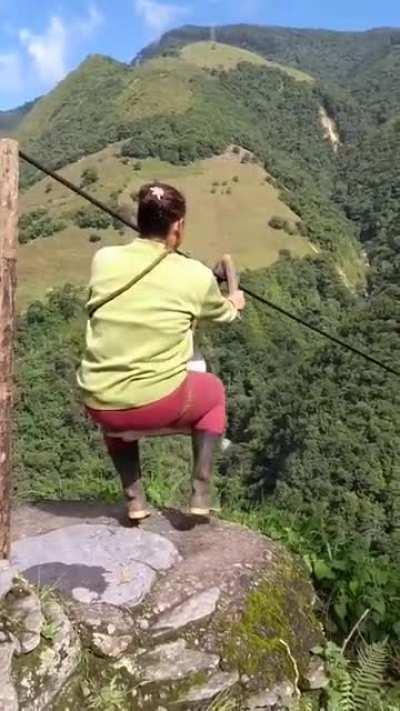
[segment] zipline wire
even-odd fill
[[[56,173],[28,155],[23,151],[19,149],[19,155],[22,160],[39,170],[81,197],[123,224],[137,232],[139,232],[137,225],[124,217],[104,203],[93,196],[58,173]]]
[[[373,364],[400,378],[400,371],[397,371],[386,364],[376,359],[365,352],[340,339],[328,332],[315,326],[256,293],[240,285],[241,290],[246,294],[255,300],[274,310],[302,326],[327,339],[345,349],[359,356]]]
[[[353,346],[345,341],[322,329],[313,325],[249,289],[241,284],[240,287],[242,291],[253,299],[322,337],[362,358],[372,364],[393,375],[400,378],[400,372],[371,356],[367,353]],[[29,164],[50,177],[101,210],[108,214],[114,219],[129,227],[139,234],[139,230],[137,225],[124,217],[104,203],[56,172],[53,171],[28,155],[24,151],[19,150],[20,158]]]

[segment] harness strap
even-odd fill
[[[92,318],[93,316],[100,308],[114,300],[121,295],[129,290],[157,267],[161,262],[165,260],[168,255],[172,253],[172,249],[166,249],[162,254],[140,273],[131,279],[129,282],[105,297],[91,307],[89,309],[89,318]]]

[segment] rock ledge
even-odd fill
[[[160,709],[204,709],[221,693],[228,693],[237,709],[295,709],[302,690],[321,688],[326,684],[322,662],[312,654],[312,649],[324,639],[313,611],[314,593],[303,568],[281,546],[246,529],[218,521],[204,525],[175,511],[158,512],[139,529],[121,526],[119,508],[82,504],[50,504],[39,507],[24,507],[14,512],[13,522],[14,538],[11,559],[12,570],[0,569],[0,683],[0,711],[88,708],[94,699],[106,707],[111,693],[118,697],[122,708],[149,711]],[[85,672],[83,676],[81,660],[85,659]]]

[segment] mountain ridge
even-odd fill
[[[398,28],[381,29],[377,28],[360,32],[297,28],[243,24],[215,26],[214,30],[218,41],[256,51],[268,58],[280,60],[312,74],[325,79],[336,80],[349,74],[357,62],[376,50],[389,45],[394,41],[400,42],[400,32]],[[139,52],[133,60],[133,63],[147,59],[164,51],[172,51],[191,42],[210,39],[210,27],[187,25],[165,33],[158,41],[152,43]],[[323,52],[324,62],[316,62],[315,52]],[[336,51],[336,45],[340,45],[341,51]],[[335,62],[329,61],[334,56]],[[323,40],[329,40],[324,45]],[[345,54],[342,49],[348,50]]]

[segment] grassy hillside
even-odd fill
[[[200,41],[183,47],[180,54],[187,62],[194,64],[200,67],[209,69],[216,68],[228,70],[235,69],[240,62],[246,62],[257,65],[266,65],[266,60],[262,57],[252,52],[228,45],[217,42],[205,41]]]
[[[235,69],[240,63],[245,62],[255,65],[267,66],[271,68],[283,71],[292,77],[300,81],[313,81],[312,77],[296,69],[273,62],[268,61],[260,55],[254,53],[244,49],[217,42],[205,41],[191,44],[184,47],[181,51],[180,56],[190,63],[206,69],[213,69],[228,70]]]
[[[386,29],[363,32],[336,32],[325,30],[313,30],[251,25],[230,25],[216,27],[216,37],[219,42],[254,52],[268,59],[299,69],[323,80],[342,82],[352,78],[356,70],[380,56],[400,41],[400,29]],[[163,54],[175,53],[185,46],[193,43],[210,40],[210,31],[208,27],[185,26],[168,32],[158,41],[143,50],[139,55],[140,60]]]
[[[247,52],[267,60],[271,66],[277,65],[289,71],[300,79],[310,75],[320,82],[319,87],[322,102],[329,113],[338,123],[343,140],[352,142],[371,128],[375,128],[396,115],[399,99],[400,29],[382,29],[365,32],[336,32],[321,30],[299,30],[284,28],[238,25],[215,28],[218,42],[237,50]],[[202,27],[184,27],[165,34],[160,41],[149,46],[141,53],[140,58],[185,54],[194,52],[191,48],[197,45],[209,45],[209,29]]]
[[[61,167],[85,155],[95,152],[116,141],[131,137],[135,140],[142,131],[152,136],[161,118],[164,122],[175,118],[176,140],[179,144],[184,133],[182,122],[189,125],[189,134],[194,135],[199,129],[204,134],[201,139],[202,149],[179,158],[178,162],[187,162],[221,152],[233,141],[251,145],[256,142],[250,137],[256,132],[252,113],[244,103],[231,96],[216,72],[213,76],[202,68],[221,64],[232,73],[244,56],[262,69],[277,68],[259,57],[228,47],[204,43],[186,51],[183,58],[173,57],[151,60],[138,67],[133,68],[102,56],[91,56],[51,92],[36,104],[19,126],[18,135],[24,147],[38,157],[43,157],[52,166]],[[314,102],[316,115],[318,109]]]
[[[354,228],[333,203],[337,157],[322,125],[320,89],[312,82],[298,81],[286,72],[262,61],[232,63],[237,51],[229,48],[203,44],[187,51],[196,53],[197,65],[179,56],[152,60],[133,68],[103,57],[91,57],[34,107],[21,125],[20,137],[25,148],[47,164],[59,168],[126,138],[121,150],[124,156],[135,160],[153,158],[178,166],[195,164],[200,160],[223,154],[230,144],[242,146],[257,157],[268,173],[278,181],[285,202],[303,220],[303,233],[317,248],[329,251],[353,284],[363,275]],[[207,59],[208,67],[215,61],[215,52],[222,54],[230,68],[209,71],[197,66]]]
[[[95,194],[110,203],[110,195],[118,193],[120,205],[127,205],[134,209],[130,196],[138,190],[142,183],[156,178],[172,182],[186,193],[189,203],[187,241],[185,248],[198,257],[212,264],[223,252],[232,252],[240,268],[256,268],[269,265],[277,259],[281,250],[289,250],[293,256],[303,256],[315,252],[305,239],[298,235],[290,235],[281,229],[274,229],[267,224],[272,216],[280,217],[294,227],[298,218],[279,198],[278,191],[266,181],[266,175],[260,166],[251,163],[241,164],[239,156],[231,153],[184,167],[174,166],[152,159],[143,162],[141,171],[133,171],[133,160],[124,165],[119,158],[119,146],[115,145],[66,168],[62,173],[79,184],[84,168],[95,167],[100,180],[89,189]],[[133,238],[128,229],[122,237],[111,227],[105,229],[81,229],[74,224],[71,215],[86,204],[81,199],[68,192],[61,186],[44,179],[24,194],[22,207],[25,214],[41,207],[46,209],[52,218],[65,220],[67,224],[64,230],[47,239],[38,239],[26,245],[20,245],[18,258],[19,270],[18,303],[23,307],[34,299],[42,296],[49,288],[69,282],[85,284],[88,278],[90,262],[96,249],[100,246],[125,242]],[[102,238],[96,245],[88,241],[93,232]]]
[[[36,155],[44,157],[54,166],[61,166],[88,153],[96,152],[109,143],[131,135],[131,127],[135,122],[160,113],[166,115],[188,111],[192,105],[195,81],[202,75],[201,71],[185,63],[174,60],[164,61],[155,60],[135,70],[110,58],[92,55],[78,69],[70,74],[49,94],[38,102],[20,126],[18,134],[22,144]]]

